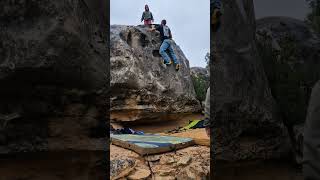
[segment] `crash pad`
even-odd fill
[[[206,130],[203,128],[199,128],[201,129],[191,129],[187,131],[171,134],[170,135],[170,136],[183,137],[192,138],[194,140],[195,144],[199,145],[206,146],[210,147],[210,139],[206,133]]]
[[[132,150],[136,152],[141,155],[145,155],[161,153],[167,152],[187,147],[194,144],[194,143],[193,139],[189,138],[177,137],[172,136],[150,135],[142,135],[126,134],[116,135],[112,134],[111,136],[110,134],[111,142],[112,144],[128,149]]]
[[[181,130],[198,129],[196,128],[205,128],[204,125],[204,120],[194,120],[190,121],[188,125],[180,129]]]

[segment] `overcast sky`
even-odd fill
[[[140,20],[145,4],[149,5],[150,10],[153,14],[156,23],[160,24],[161,19],[167,19],[167,24],[170,28],[172,32],[173,38],[183,51],[190,63],[191,67],[197,66],[204,67],[206,66],[205,59],[205,55],[210,49],[210,28],[209,19],[210,13],[209,0],[111,0],[110,12],[111,14],[110,19],[111,25],[115,24],[128,25],[136,25],[141,24]]]
[[[305,0],[254,0],[256,18],[259,18],[269,16],[287,16],[295,18],[302,20],[304,20],[309,10],[308,5]]]
[[[175,41],[181,48],[188,59],[191,67],[197,66],[206,67],[205,58],[206,53],[209,52],[210,46],[209,42],[210,38],[209,11],[210,11],[209,4],[209,0],[111,0],[111,19],[110,17],[111,24],[132,25],[136,25],[141,24],[140,20],[145,4],[149,4],[150,10],[154,14],[155,23],[160,23],[161,19],[166,19],[169,27],[170,27]],[[305,0],[254,0],[256,19],[268,16],[287,16],[299,19],[304,20],[309,10]]]

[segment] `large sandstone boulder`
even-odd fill
[[[320,53],[320,38],[309,28],[305,22],[291,18],[281,17],[271,17],[269,18],[264,18],[257,21],[257,36],[259,51],[263,61],[264,68],[268,78],[272,93],[276,101],[286,123],[291,125],[303,123],[305,119],[309,99],[313,85],[320,79]]]
[[[19,1],[4,0],[0,2],[0,82],[0,154],[10,153],[58,150],[103,150],[107,133],[106,122],[108,75],[108,61],[107,36],[108,22],[106,16],[107,3],[100,1],[51,1],[47,0]]]
[[[106,113],[108,100],[107,93],[109,83],[108,78],[108,44],[106,40],[108,36],[107,1],[92,0],[76,1],[67,0],[63,1],[35,0],[29,1],[1,0],[0,5],[0,103],[0,153],[2,157],[0,171],[1,179],[59,179],[63,178],[72,179],[103,179],[105,172],[102,161],[105,154],[104,147],[108,131],[106,127]],[[81,172],[75,173],[75,169],[82,169]]]
[[[279,110],[284,121],[287,125],[292,142],[296,158],[297,163],[301,163],[302,159],[303,145],[303,129],[309,101],[312,89],[314,85],[320,77],[320,57],[319,53],[320,49],[320,40],[317,34],[313,32],[305,22],[287,17],[270,17],[257,20],[257,28],[256,32],[259,52],[262,58],[263,64],[273,96],[277,102]]]
[[[160,42],[160,34],[157,32],[148,32],[144,26],[134,26],[112,25],[110,38],[111,42],[110,58],[111,68],[111,120],[116,121],[147,121],[172,118],[169,114],[177,113],[194,112],[198,112],[200,108],[200,104],[195,97],[195,91],[190,76],[189,63],[179,46],[174,45],[174,50],[181,65],[180,71],[176,71],[173,65],[169,66],[162,65],[162,59],[159,53]]]
[[[264,70],[256,48],[254,4],[252,0],[226,0],[222,2],[223,8],[223,12],[221,29],[216,33],[211,36],[212,50],[213,60],[211,65],[213,86],[212,91],[213,97],[211,103],[213,119],[214,152],[217,159],[233,160],[256,159],[268,159],[281,157],[287,153],[289,145],[287,131],[281,119],[276,113],[275,102],[272,96]]]

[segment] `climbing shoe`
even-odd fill
[[[167,65],[171,65],[173,63],[171,61],[167,62],[164,60],[163,59],[163,64]]]
[[[180,64],[176,64],[176,68],[175,68],[177,72],[180,68]]]

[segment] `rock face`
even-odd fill
[[[264,68],[268,78],[272,93],[276,101],[286,123],[291,125],[303,123],[305,119],[308,103],[312,88],[320,77],[320,38],[302,21],[290,18],[282,17],[271,17],[258,20],[257,23],[257,36],[259,51],[263,61]]]
[[[106,14],[107,4],[101,1],[50,1],[46,0],[22,1],[10,1],[6,0],[0,2],[0,85],[0,154],[46,151],[85,150],[102,151],[107,132],[106,125],[106,120],[108,76],[108,62],[107,35],[108,23]]]
[[[174,50],[181,65],[180,69],[177,73],[173,65],[169,66],[163,65],[161,56],[159,55],[160,39],[160,34],[157,32],[148,32],[146,27],[141,26],[131,26],[111,25],[111,60],[111,119],[115,121],[149,121],[153,119],[159,119],[159,117],[168,118],[164,117],[168,113],[199,112],[200,106],[199,102],[196,100],[194,88],[190,76],[189,63],[180,48],[174,44]]]
[[[265,71],[267,75],[273,96],[277,102],[279,110],[284,121],[287,125],[292,142],[296,158],[297,163],[301,163],[302,159],[303,145],[303,129],[309,101],[312,89],[314,85],[320,78],[320,40],[316,33],[315,33],[302,21],[290,18],[282,17],[271,17],[269,18],[264,18],[257,21],[257,28],[256,32],[259,52],[262,58]]]
[[[223,12],[221,29],[216,33],[212,35],[211,43],[213,48],[211,53],[214,57],[211,66],[213,82],[214,86],[212,90],[213,97],[211,102],[212,106],[211,110],[214,115],[213,119],[215,148],[214,149],[217,159],[233,160],[254,159],[260,158],[267,159],[280,157],[288,151],[288,138],[286,129],[276,112],[275,105],[261,61],[260,61],[255,41],[255,21],[253,0],[240,0],[236,1],[230,0],[226,0],[222,2],[223,6]]]
[[[190,68],[191,76],[203,76],[208,78],[207,80],[209,80],[209,77],[208,70],[206,68],[198,67],[192,67]]]

